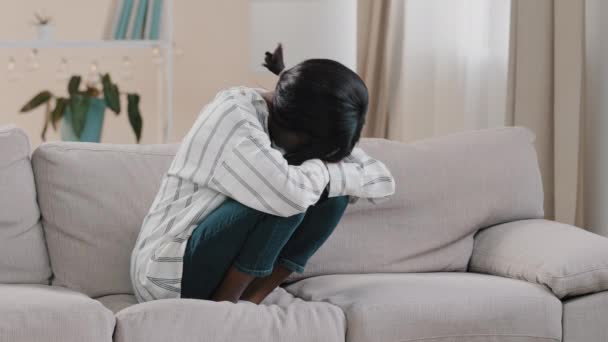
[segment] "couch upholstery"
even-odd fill
[[[137,301],[134,295],[128,294],[118,294],[116,295],[110,295],[94,298],[97,300],[103,304],[103,305],[114,313],[116,313],[130,306],[137,304]]]
[[[115,321],[111,311],[106,308],[99,302],[91,299],[85,295],[62,287],[39,285],[11,284],[0,284],[0,342],[43,342],[111,342]]]
[[[378,139],[366,139],[360,144],[369,154],[385,162],[394,175],[398,188],[391,200],[377,205],[362,200],[350,206],[345,216],[328,241],[311,259],[304,274],[292,276],[292,280],[309,276],[340,273],[460,271],[466,270],[473,243],[473,234],[480,228],[510,220],[542,217],[542,188],[530,131],[518,128],[492,130],[470,134],[459,134],[409,145]],[[132,293],[128,270],[131,247],[135,242],[142,221],[159,185],[162,173],[167,170],[177,146],[134,146],[74,143],[49,143],[38,148],[32,156],[40,205],[54,274],[53,284],[65,286],[95,297],[116,293]]]
[[[573,298],[564,301],[563,310],[563,341],[570,342],[587,342],[608,341],[608,326],[606,319],[608,316],[608,292],[605,291],[589,295]]]
[[[277,289],[265,300],[264,305],[259,306],[245,303],[235,304],[224,302],[220,303],[190,299],[168,299],[149,302],[133,306],[119,312],[116,316],[117,323],[115,337],[116,342],[142,341],[151,342],[177,341],[184,342],[209,341],[242,341],[246,342],[269,341],[314,342],[335,342],[344,341],[346,324],[344,314],[340,309],[328,303],[308,302],[295,298],[282,289]]]
[[[40,221],[40,214],[36,199],[36,192],[30,159],[30,146],[28,138],[23,131],[11,126],[0,127],[0,283],[25,283],[48,284],[51,271]]]
[[[608,290],[608,239],[599,238],[593,233],[580,229],[573,229],[568,225],[546,220],[522,220],[503,224],[478,232],[469,266],[469,271],[493,274],[545,285],[559,298],[588,294]]]
[[[288,286],[287,290],[297,296],[312,301],[321,301],[333,304],[344,310],[347,318],[347,340],[354,342],[381,341],[455,341],[532,342],[561,341],[561,326],[562,304],[551,292],[541,286],[522,281],[485,275],[450,272],[451,273],[331,275],[309,278]]]
[[[466,270],[473,243],[473,234],[480,228],[518,219],[543,217],[543,191],[533,143],[534,136],[526,128],[484,130],[405,144],[381,139],[364,139],[360,145],[366,152],[385,163],[393,174],[397,185],[395,194],[389,201],[376,205],[363,200],[349,207],[347,213],[330,238],[311,259],[303,274],[292,279],[317,275],[346,273],[460,271]]]
[[[598,342],[608,337],[608,297],[603,270],[608,261],[604,248],[608,239],[568,226],[542,220],[542,187],[531,134],[527,129],[509,128],[469,132],[408,144],[376,139],[362,139],[361,147],[387,164],[396,177],[397,191],[393,198],[376,206],[362,200],[350,206],[332,237],[310,261],[304,274],[275,290],[261,306],[180,299],[135,303],[129,277],[130,254],[144,216],[175,153],[177,145],[121,145],[74,143],[46,143],[35,151],[29,163],[29,145],[22,131],[12,128],[0,128],[0,342],[61,341],[207,341],[504,342],[553,341],[576,342]]]
[[[51,143],[40,146],[34,153],[32,157],[43,224],[54,276],[53,285],[65,286],[94,297],[115,294],[133,294],[129,275],[130,255],[143,219],[157,192],[162,175],[168,168],[177,146],[155,145],[146,146],[128,145],[108,145],[88,143]]]

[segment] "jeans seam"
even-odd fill
[[[234,266],[240,271],[249,275],[256,277],[263,277],[268,275],[273,272],[273,268],[271,268],[263,270],[258,270],[252,269],[242,266],[239,262],[235,261]]]
[[[301,265],[287,258],[283,257],[279,257],[278,263],[279,263],[287,267],[288,269],[297,273],[302,273],[304,270],[304,266]]]

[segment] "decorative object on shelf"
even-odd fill
[[[35,48],[30,51],[30,53],[26,58],[26,65],[27,71],[35,71],[39,69],[40,68],[40,64],[38,56],[38,49]]]
[[[17,66],[15,58],[11,56],[8,61],[7,66],[7,74],[6,74],[8,81],[15,81],[19,79],[20,75],[17,69]]]
[[[35,25],[37,29],[38,37],[39,40],[48,41],[52,40],[53,33],[52,18],[49,16],[37,12],[34,13],[35,17]]]
[[[149,17],[150,19],[146,21],[146,34],[145,39],[156,40],[160,39],[161,22],[161,18],[163,5],[163,0],[152,0],[152,5],[150,11],[148,11]]]
[[[117,40],[125,39],[138,40],[143,39],[152,40],[156,40],[160,39],[162,11],[163,11],[163,0],[114,0],[111,7],[109,17],[107,21],[104,37],[108,38],[110,37]]]
[[[95,61],[92,61],[85,81],[88,87],[97,88],[98,88],[101,80],[101,76],[99,72],[99,67],[98,62],[94,60]]]
[[[107,73],[100,76],[102,85],[101,89],[88,83],[85,90],[80,90],[81,76],[75,75],[71,77],[68,83],[68,97],[57,97],[47,90],[42,91],[36,95],[23,106],[19,112],[23,113],[28,112],[42,105],[46,105],[44,124],[41,137],[44,142],[49,122],[56,131],[57,123],[61,120],[61,132],[62,140],[71,141],[99,142],[106,106],[117,115],[121,112],[120,92],[118,86],[112,82],[111,76]],[[143,122],[139,105],[140,97],[137,93],[126,93],[128,119],[137,141],[139,143],[141,136]],[[54,108],[51,108],[51,100],[55,100]]]
[[[132,9],[133,5],[133,0],[122,0],[122,4],[120,12],[114,32],[114,39],[125,39],[127,34],[128,24]]]
[[[158,47],[156,47],[152,49],[152,60],[155,65],[161,65],[164,61],[161,51]]]
[[[132,63],[131,58],[128,56],[123,56],[122,60],[121,71],[121,76],[124,81],[128,81],[132,80],[133,76]]]
[[[148,4],[148,0],[139,0],[139,3],[135,12],[133,23],[130,32],[130,38],[135,40],[136,39],[144,39],[144,25],[146,17],[147,10]]]
[[[59,65],[56,71],[56,77],[58,81],[62,82],[66,80],[70,77],[69,72],[68,60],[64,57],[61,57]]]

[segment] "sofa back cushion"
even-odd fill
[[[115,294],[133,294],[129,275],[130,255],[143,220],[157,192],[162,176],[167,170],[176,151],[177,145],[121,145],[55,142],[41,145],[32,155],[43,225],[46,236],[53,274],[52,284],[68,287],[93,297]]]
[[[350,273],[461,271],[465,271],[472,251],[474,233],[481,228],[518,219],[543,217],[543,191],[534,145],[534,136],[528,129],[511,127],[459,133],[407,144],[379,139],[366,139],[361,148],[377,159],[383,161],[393,174],[396,182],[396,192],[389,200],[378,205],[360,200],[350,206],[333,234],[310,260],[304,273],[292,275],[292,280],[316,275]]]
[[[473,234],[480,228],[517,219],[543,217],[542,191],[532,134],[522,128],[506,128],[457,134],[451,136],[408,144],[378,139],[362,139],[360,146],[372,156],[384,162],[392,172],[396,181],[396,193],[391,199],[376,205],[362,199],[351,205],[334,233],[309,262],[304,273],[291,279],[316,275],[341,273],[464,271],[472,251]],[[54,284],[67,286],[93,296],[132,292],[129,275],[130,255],[143,219],[157,192],[161,178],[168,168],[177,149],[177,145],[151,145],[147,146],[68,143],[43,144],[34,154],[33,158],[40,203],[54,274]]]
[[[13,126],[1,126],[0,131],[0,283],[19,283],[48,284],[51,273],[47,251],[40,222],[40,214],[36,199],[36,192],[30,159],[30,146],[28,138],[23,131]]]

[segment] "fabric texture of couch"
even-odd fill
[[[40,223],[40,212],[36,200],[36,191],[30,158],[30,143],[24,132],[12,126],[0,127],[0,283],[17,283],[48,284],[51,273],[42,227]]]
[[[607,239],[578,228],[543,220],[543,194],[532,134],[523,128],[505,128],[468,132],[407,144],[379,139],[362,139],[360,146],[391,169],[398,187],[395,196],[377,206],[362,200],[350,206],[333,235],[312,258],[305,271],[274,291],[261,305],[178,299],[136,303],[129,277],[130,255],[142,221],[177,149],[177,145],[121,145],[53,142],[41,145],[31,154],[26,134],[13,127],[1,127],[0,136],[0,342],[65,341],[218,341],[491,342],[537,342],[541,341],[598,342],[608,338],[608,286],[605,269],[608,264]]]

